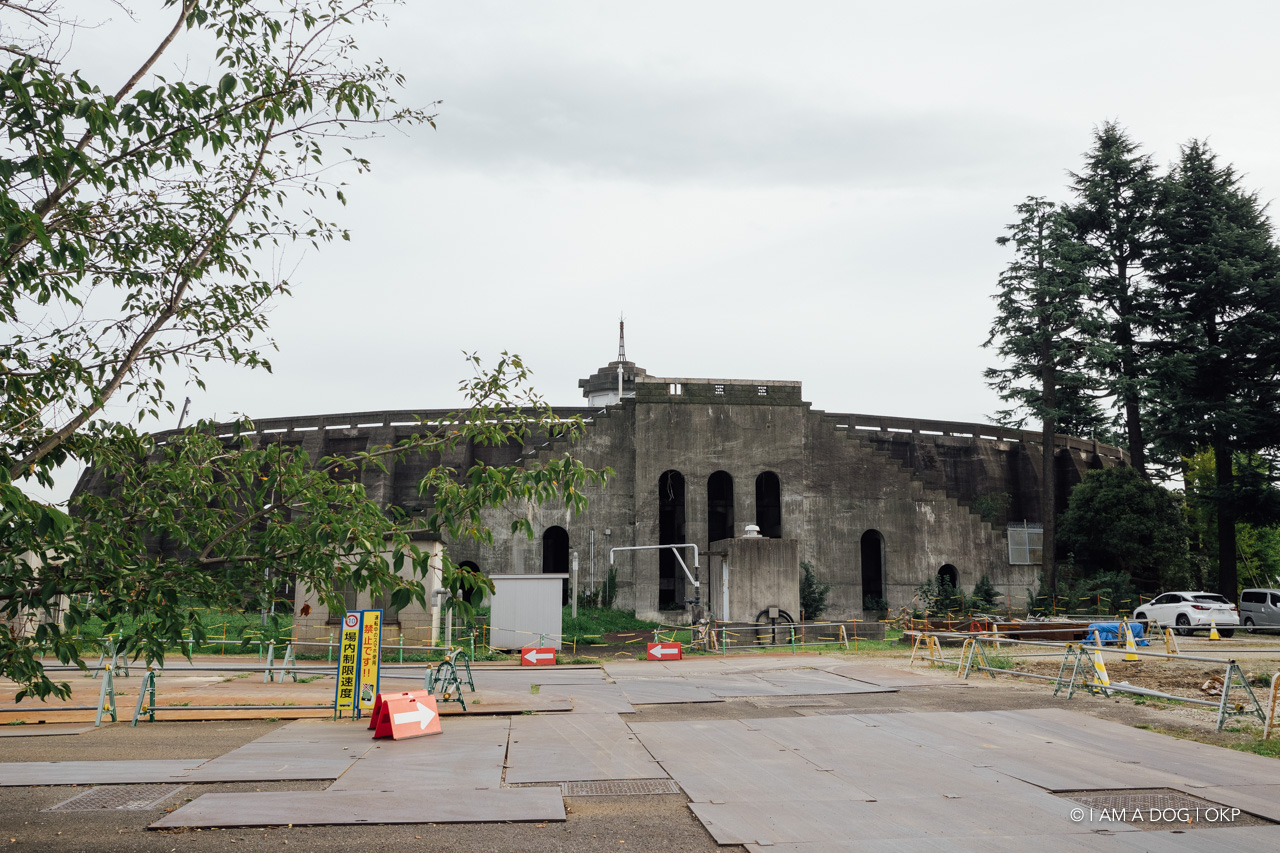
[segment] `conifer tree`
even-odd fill
[[[1180,160],[1163,184],[1158,203],[1150,265],[1158,303],[1152,322],[1155,333],[1151,402],[1156,442],[1168,452],[1189,455],[1199,448],[1212,448],[1215,459],[1218,556],[1218,591],[1233,600],[1237,592],[1236,537],[1238,486],[1232,464],[1233,453],[1280,447],[1280,257],[1264,207],[1255,194],[1245,190],[1233,166],[1221,165],[1205,143],[1193,140],[1183,147]]]
[[[1088,247],[1078,239],[1076,229],[1063,209],[1044,198],[1030,197],[1016,208],[1021,220],[1008,226],[1008,234],[996,239],[999,244],[1013,247],[1016,255],[999,279],[998,312],[984,346],[994,346],[1008,366],[986,370],[987,382],[1024,414],[1042,422],[1041,514],[1044,527],[1042,561],[1044,582],[1051,591],[1056,585],[1055,540],[1056,493],[1054,436],[1063,413],[1058,392],[1065,386],[1076,387],[1099,324],[1096,309],[1089,300],[1089,283],[1084,273],[1090,257]],[[1079,395],[1068,395],[1070,400],[1080,402]]]
[[[1153,162],[1116,122],[1107,122],[1094,130],[1094,145],[1085,155],[1084,169],[1071,175],[1071,187],[1077,201],[1069,213],[1082,239],[1090,248],[1089,276],[1092,298],[1103,306],[1108,316],[1100,334],[1110,346],[1103,349],[1112,359],[1111,363],[1094,366],[1097,385],[1117,401],[1131,465],[1145,477],[1147,444],[1143,429],[1144,354],[1138,337],[1148,310],[1148,286],[1142,264],[1150,245],[1153,213],[1159,186]]]

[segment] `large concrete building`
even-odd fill
[[[771,607],[798,609],[799,562],[811,563],[819,580],[832,585],[826,616],[853,619],[885,602],[892,610],[910,604],[921,582],[942,574],[967,591],[985,574],[1016,608],[1037,580],[1039,555],[1034,531],[1040,520],[1040,434],[985,425],[824,412],[804,401],[799,381],[657,378],[627,359],[621,345],[618,358],[579,383],[589,405],[556,411],[585,420],[585,434],[577,441],[535,435],[522,446],[460,446],[452,454],[415,456],[360,475],[370,497],[417,514],[428,510],[416,487],[428,467],[443,464],[464,473],[478,459],[497,466],[570,453],[588,466],[615,472],[606,485],[588,490],[588,510],[575,516],[555,506],[508,507],[489,512],[496,543],[486,548],[471,542],[445,543],[453,559],[492,574],[568,572],[576,559],[581,587],[599,586],[607,577],[612,549],[679,543],[697,544],[701,554],[699,599],[717,617],[744,621]],[[441,409],[337,414],[257,420],[259,439],[299,445],[314,459],[392,444],[448,413]],[[617,606],[651,619],[684,608],[695,592],[672,551],[616,551]],[[1087,469],[1126,464],[1122,450],[1061,435],[1057,438],[1058,509]],[[510,512],[528,513],[536,538],[509,533]],[[724,562],[729,563],[730,612],[724,611]],[[765,542],[748,541],[753,524]]]

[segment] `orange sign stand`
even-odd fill
[[[435,697],[423,691],[419,693],[385,695],[379,709],[378,723],[374,733],[375,738],[390,737],[394,740],[398,740],[441,733],[442,729]]]
[[[671,660],[682,659],[682,644],[675,642],[665,642],[661,643],[648,643],[646,660]]]
[[[388,697],[409,697],[415,695],[411,692],[403,692],[399,693],[377,693],[368,726],[369,729],[376,729],[379,721],[382,706]],[[381,735],[374,735],[377,737]]]
[[[521,666],[535,666],[556,665],[556,651],[554,647],[530,647],[521,649]]]

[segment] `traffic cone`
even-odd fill
[[[1220,640],[1222,639],[1216,628],[1216,621],[1212,616],[1211,619],[1210,630],[1208,638],[1210,640]]]
[[[1110,686],[1109,677],[1105,665],[1099,633],[1095,630],[1094,636],[1095,642],[1095,649],[1092,654],[1093,662],[1095,671],[1094,678],[1094,685],[1105,688]]]
[[[1139,662],[1139,657],[1136,653],[1136,645],[1130,625],[1127,621],[1122,624],[1124,624],[1126,651],[1123,661]]]
[[[1109,687],[1110,682],[1101,651],[1094,651],[1092,656],[1095,670],[1094,680],[1094,684],[1101,687]]]

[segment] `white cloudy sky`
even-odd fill
[[[1066,170],[1077,167],[1096,123],[1116,118],[1164,164],[1189,137],[1205,137],[1268,200],[1280,190],[1276,104],[1278,7],[1274,2],[705,2],[411,2],[390,11],[392,26],[360,35],[363,43],[407,75],[404,103],[441,101],[437,126],[392,135],[368,148],[376,169],[351,186],[345,217],[354,240],[305,257],[292,276],[296,295],[274,309],[275,374],[210,370],[208,392],[170,386],[193,397],[193,416],[276,415],[452,405],[464,367],[459,352],[516,350],[535,368],[539,390],[554,403],[579,404],[577,380],[615,357],[617,315],[627,314],[628,356],[655,375],[802,380],[806,398],[822,409],[977,421],[999,406],[981,378],[995,280],[1008,254],[993,242],[1027,194],[1063,197]],[[130,24],[119,19],[76,44],[88,64],[122,61]],[[133,0],[134,11],[146,22],[152,2]]]

